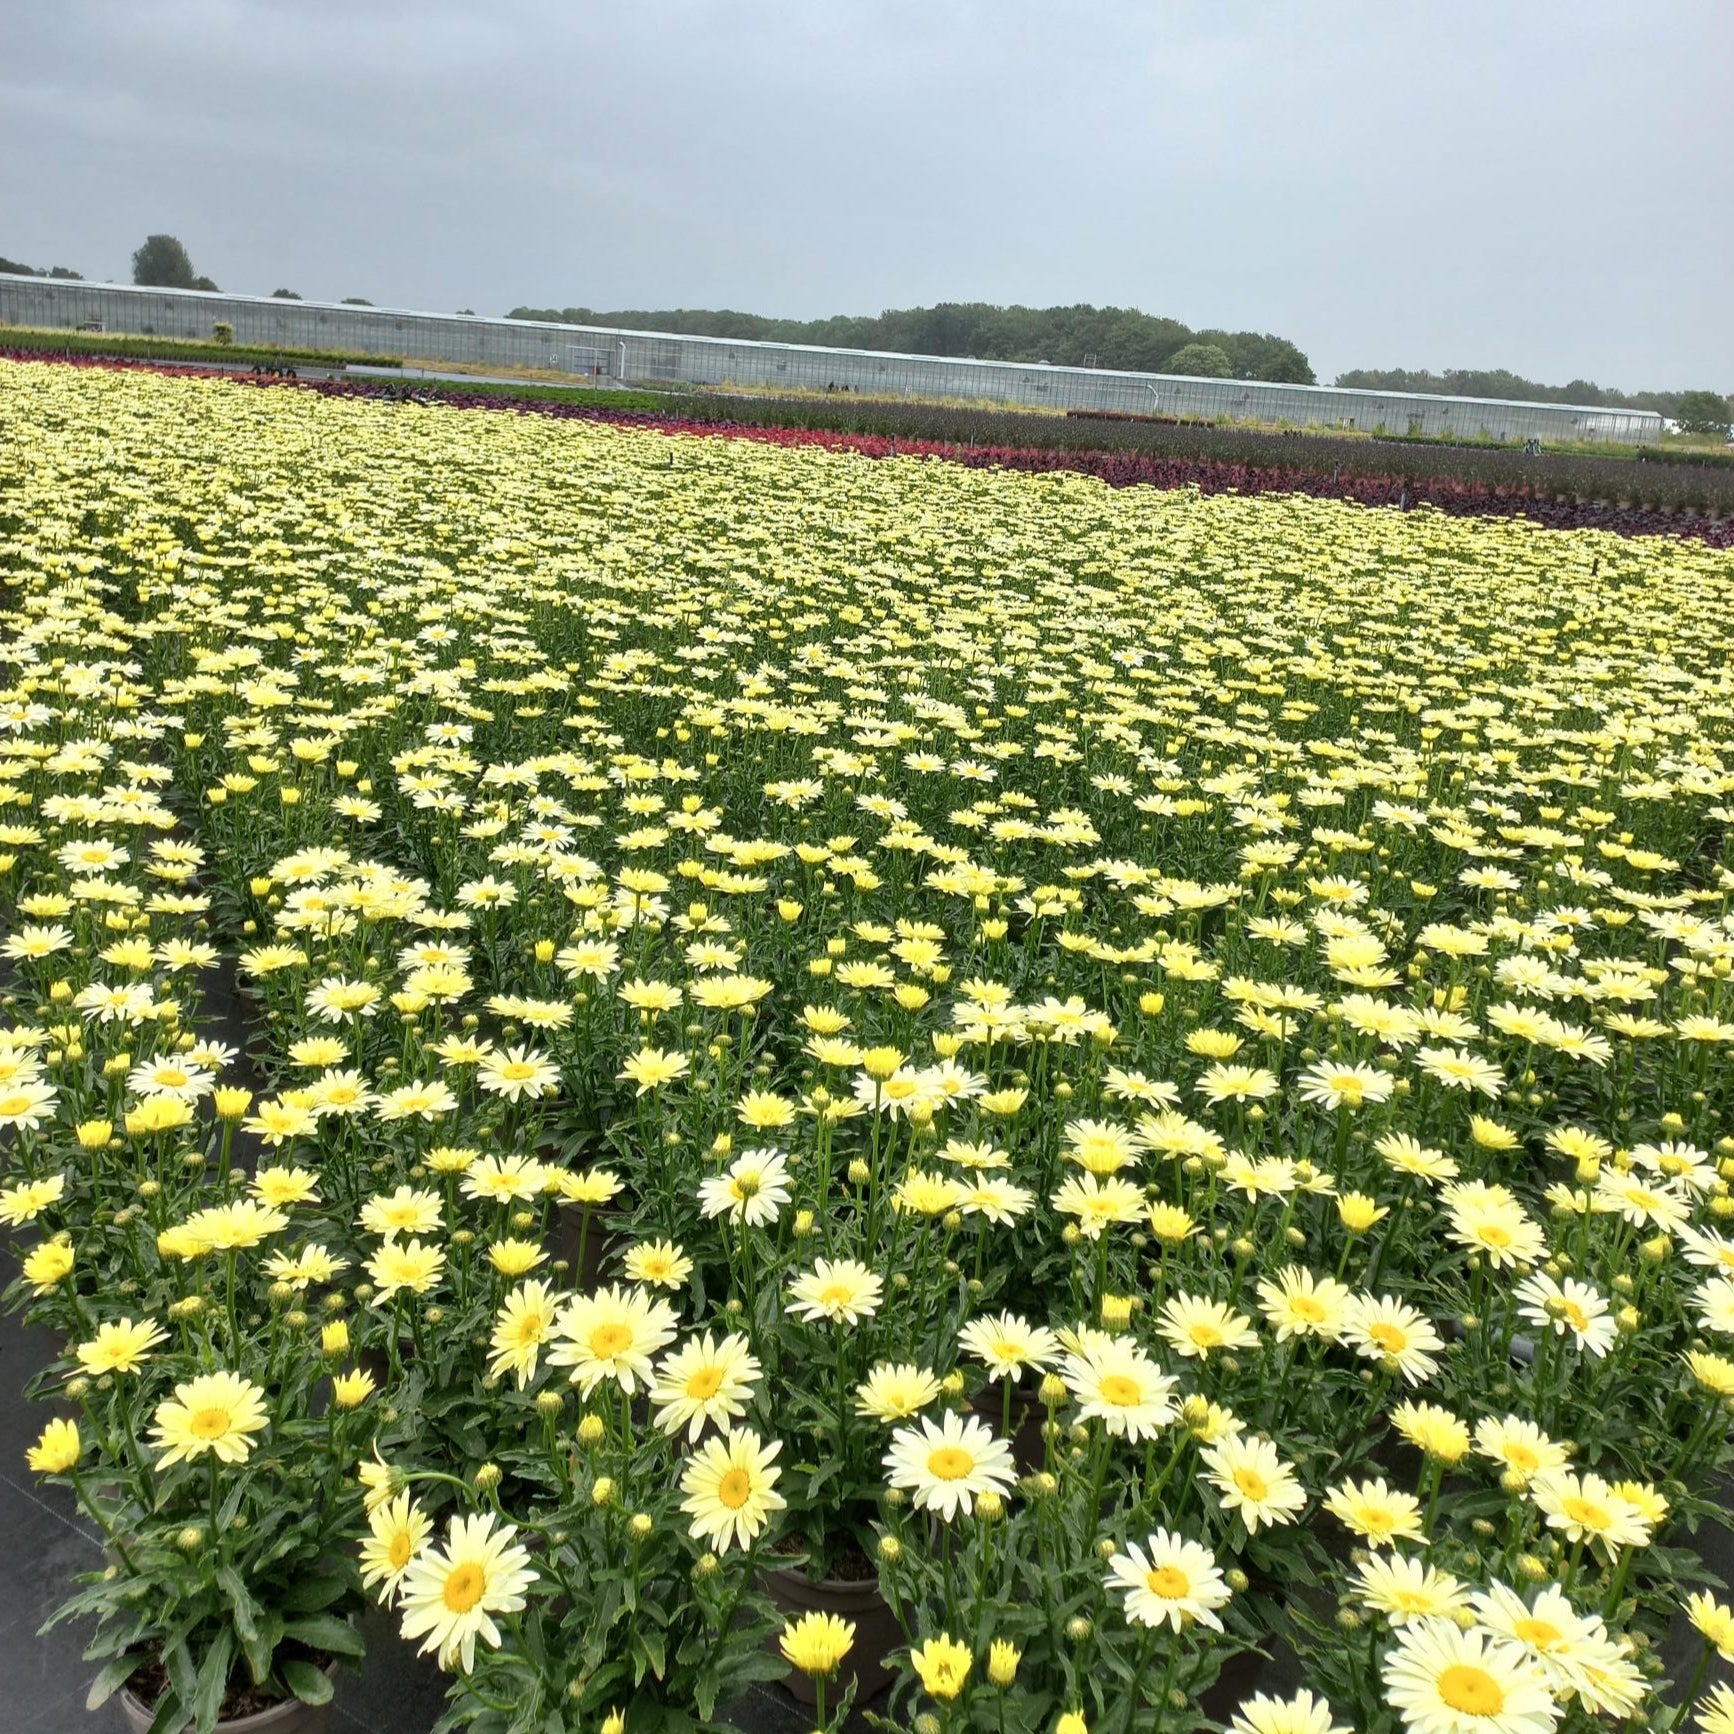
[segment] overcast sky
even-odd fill
[[[1623,387],[1734,386],[1734,11],[1730,0],[1289,0],[1116,3],[1094,0],[7,0],[0,59],[0,255],[126,281],[131,250],[148,231],[170,231],[224,288],[497,314],[519,303],[600,307],[723,306],[799,318],[950,300],[1131,305],[1201,325],[1270,330],[1299,342],[1323,379],[1348,366],[1505,366],[1552,384],[1580,376]]]

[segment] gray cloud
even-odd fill
[[[1610,0],[1462,0],[1450,7],[1320,0],[1265,6],[1065,0],[636,0],[623,6],[592,0],[16,0],[0,73],[0,151],[15,170],[0,210],[0,251],[120,279],[145,232],[168,229],[225,288],[498,312],[514,304],[721,305],[799,317],[950,299],[1131,304],[1198,323],[1274,330],[1302,344],[1323,377],[1354,365],[1505,365],[1538,378],[1636,386],[1734,385],[1734,238],[1725,165],[1734,158],[1734,12],[1721,0],[1667,0],[1642,10]]]

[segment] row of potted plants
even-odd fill
[[[795,1674],[827,1727],[889,1679],[891,1724],[946,1729],[1362,1728],[1678,1726],[1703,1677],[1665,1689],[1654,1638],[1685,1607],[1714,1651],[1734,1638],[1689,1546],[1728,1454],[1731,970],[1724,561],[1708,550],[1357,514],[1321,502],[1121,496],[1087,485],[717,441],[671,472],[656,434],[63,368],[0,372],[42,460],[6,510],[18,606],[0,739],[8,1012],[0,1059],[13,1303],[57,1333],[35,1470],[66,1483],[107,1536],[107,1563],[63,1613],[93,1623],[94,1698],[125,1691],[152,1734],[325,1705],[371,1598],[451,1676],[448,1725],[511,1734],[707,1725],[754,1681]],[[1302,1692],[1260,1696],[1248,1670],[1278,1646],[1299,1659]],[[232,968],[248,1013],[227,1035],[212,995]]]

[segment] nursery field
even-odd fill
[[[55,1334],[30,1470],[71,1490],[108,1539],[107,1562],[70,1604],[99,1700],[125,1690],[154,1734],[331,1696],[333,1667],[367,1667],[355,1616],[377,1601],[449,1676],[448,1726],[498,1734],[684,1734],[788,1675],[826,1729],[857,1708],[917,1733],[1539,1734],[1624,1726],[1734,1734],[1732,1610],[1700,1557],[1725,1508],[1734,1345],[1734,554],[1707,545],[1308,497],[1147,489],[923,459],[35,362],[0,367],[0,1218],[7,1305]],[[1660,1641],[1695,1626],[1682,1668]]]

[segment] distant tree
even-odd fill
[[[55,266],[46,271],[31,267],[26,264],[0,257],[0,273],[62,280],[83,281],[82,274],[64,266]]]
[[[200,275],[195,277],[191,286],[195,290],[214,293],[220,292],[218,284],[208,276]]]
[[[1682,431],[1728,439],[1734,419],[1734,406],[1729,398],[1711,390],[1689,390],[1681,393],[1675,416]]]
[[[474,308],[461,308],[456,311],[459,316],[475,316]]]
[[[370,307],[374,305],[371,301],[360,297],[346,297],[342,299],[341,305],[350,305],[366,307]]]
[[[272,298],[291,300],[300,300],[304,298],[298,292],[287,288],[277,288],[272,293]]]
[[[133,280],[136,285],[189,289],[199,287],[199,280],[186,249],[177,238],[166,234],[153,234],[132,255]]]
[[[1193,342],[1187,344],[1170,356],[1162,371],[1189,377],[1226,379],[1234,376],[1234,369],[1229,355],[1218,345]]]

